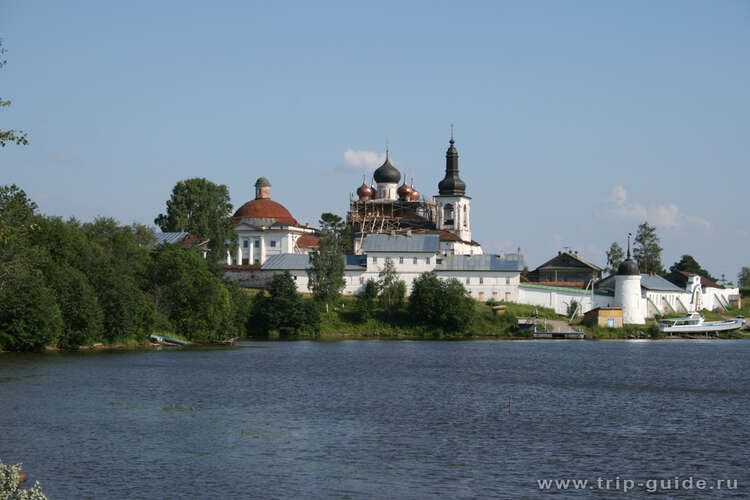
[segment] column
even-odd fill
[[[241,244],[238,239],[238,244],[236,253],[237,261],[237,265],[241,265],[242,263],[242,257]]]
[[[260,263],[263,264],[265,260],[266,256],[265,247],[265,243],[264,236],[260,236]]]
[[[252,265],[254,264],[254,244],[255,240],[254,239],[250,239],[248,240],[249,250],[249,264]]]

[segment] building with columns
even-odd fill
[[[270,183],[266,177],[259,177],[255,184],[255,198],[242,205],[235,213],[233,217],[237,239],[237,247],[227,252],[226,264],[237,266],[261,266],[271,255],[288,254],[306,254],[319,245],[316,231],[308,226],[301,226],[283,205],[270,199]]]

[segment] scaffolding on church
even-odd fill
[[[427,200],[415,201],[391,200],[360,200],[351,198],[350,207],[347,217],[347,223],[351,229],[352,235],[361,239],[367,234],[401,232],[414,229],[434,230],[436,226],[436,203]]]

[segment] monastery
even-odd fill
[[[457,150],[452,136],[447,150],[444,177],[437,183],[438,193],[431,197],[421,195],[391,163],[387,151],[384,163],[374,171],[371,186],[364,180],[350,199],[346,221],[352,232],[354,254],[344,256],[346,286],[342,293],[352,295],[360,293],[369,279],[377,280],[386,262],[390,261],[410,292],[413,281],[423,272],[433,271],[442,279],[458,279],[474,299],[482,301],[491,299],[548,307],[560,314],[582,314],[600,309],[621,309],[623,324],[644,324],[645,318],[668,313],[686,313],[704,309],[726,308],[731,295],[739,290],[706,287],[697,276],[688,276],[686,285],[681,288],[658,276],[640,274],[637,263],[631,258],[629,243],[627,257],[614,275],[601,279],[600,269],[572,253],[562,254],[538,269],[542,276],[558,277],[554,263],[564,262],[569,270],[571,265],[587,264],[590,287],[578,288],[521,282],[520,275],[525,265],[522,253],[487,254],[471,235],[471,202],[465,182],[460,178]],[[308,292],[309,254],[319,246],[316,230],[299,224],[284,206],[270,198],[271,182],[262,176],[254,184],[254,199],[241,206],[233,215],[238,246],[227,253],[225,271],[227,278],[244,286],[263,287],[276,273],[290,271],[299,292]]]

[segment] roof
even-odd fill
[[[184,239],[188,238],[191,235],[187,232],[165,232],[155,233],[156,240],[154,246],[164,243],[173,244],[180,243]]]
[[[499,255],[487,254],[482,255],[453,255],[440,258],[435,268],[436,272],[447,271],[515,271],[520,272],[523,267],[522,262],[516,259],[503,258]]]
[[[702,287],[724,289],[725,287],[705,277],[700,276],[701,284]],[[694,273],[690,273],[685,271],[677,270],[677,274],[678,273],[686,278],[692,275],[697,275]],[[688,281],[685,279],[685,283]]]
[[[268,257],[261,267],[262,270],[304,270],[310,267],[310,256],[306,254],[276,254]],[[345,270],[362,270],[366,257],[362,255],[344,255],[345,266]]]
[[[319,248],[319,237],[312,235],[304,235],[299,237],[296,241],[296,246],[299,248]]]
[[[271,219],[285,225],[298,226],[298,223],[283,205],[269,199],[254,199],[241,206],[234,214],[235,221],[239,222],[239,219],[249,218],[256,219]]]
[[[642,289],[657,291],[684,292],[685,290],[675,285],[659,275],[651,275],[643,273],[641,275],[641,285]],[[611,275],[594,284],[596,289],[614,291],[616,275]]]
[[[375,170],[373,175],[375,182],[380,183],[398,183],[401,178],[401,174],[390,162],[387,155],[386,156],[385,162],[379,167]]]
[[[669,291],[684,292],[685,290],[678,287],[669,281],[659,275],[641,274],[642,279],[641,284],[642,288],[658,291]]]
[[[548,267],[571,267],[571,266],[567,266],[565,261],[569,259],[573,261],[572,264],[578,263],[583,264],[583,266],[590,268],[596,271],[601,271],[602,269],[576,254],[572,252],[559,252],[557,256],[554,257],[538,267],[537,270]],[[554,261],[562,261],[559,264]],[[576,267],[580,266],[572,266]]]
[[[436,234],[421,234],[403,235],[381,234],[369,234],[364,239],[362,246],[363,252],[409,252],[432,253],[438,252],[440,236]]]

